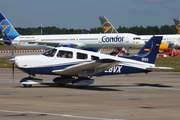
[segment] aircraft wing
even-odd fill
[[[80,44],[82,43],[79,43],[75,42],[77,43],[66,41],[62,42],[64,41],[32,41],[27,43],[32,44],[36,43],[40,45],[44,45],[56,47],[58,46],[69,45],[74,46],[72,47],[82,46],[82,47],[84,46]]]
[[[0,38],[0,42],[13,42],[10,40],[3,40],[3,38]]]
[[[52,72],[56,74],[64,75],[77,76],[85,77],[90,76],[97,73],[102,72],[105,70],[106,70],[114,66],[119,64],[121,62],[119,61],[118,61],[110,59],[100,59],[95,61],[91,61],[87,62],[89,61],[83,62],[83,63],[68,67],[62,70],[53,70]]]

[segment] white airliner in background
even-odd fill
[[[167,34],[163,35],[154,35],[156,36],[163,36],[162,42],[159,48],[159,50],[166,50],[171,47],[173,46],[171,45],[177,46],[175,47],[180,47],[180,35],[178,34]],[[113,26],[108,20],[105,16],[100,16],[100,18],[99,16],[100,20],[103,30],[104,28],[104,33],[118,33]],[[138,35],[141,39],[142,40],[146,42],[150,39],[153,35]]]
[[[58,35],[20,35],[14,28],[10,23],[1,12],[0,15],[0,28],[2,32],[3,36],[3,40],[5,44],[11,45],[11,44],[15,47],[23,48],[40,49],[44,49],[51,48],[55,46],[67,46],[77,48],[85,48],[96,47],[100,48],[109,47],[131,47],[142,46],[146,43],[144,41],[140,40],[140,39],[137,35],[129,33],[125,33],[105,34],[78,34]]]
[[[161,44],[169,43],[170,44],[174,45],[176,47],[180,47],[180,35],[178,34],[168,34],[164,35],[160,35],[163,36],[162,43]],[[142,40],[146,42],[150,39],[153,35],[138,35],[141,39]],[[154,35],[156,36],[161,36],[159,35]]]

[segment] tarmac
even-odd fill
[[[179,120],[180,118],[180,72],[154,72],[147,74],[143,73],[139,74],[119,75],[103,77],[92,77],[95,79],[95,83],[93,85],[82,88],[78,88],[73,86],[69,84],[63,87],[59,87],[51,81],[56,76],[38,75],[35,77],[44,79],[43,83],[38,85],[34,85],[30,88],[24,88],[19,82],[23,77],[27,77],[27,74],[15,69],[14,81],[12,75],[12,70],[9,68],[0,68],[0,120],[30,120],[34,119],[39,120]]]

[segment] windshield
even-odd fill
[[[141,38],[139,37],[134,37],[133,40],[141,40]]]
[[[53,57],[55,54],[57,50],[58,49],[51,49],[47,51],[42,54],[43,55],[49,57]]]

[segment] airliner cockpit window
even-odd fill
[[[73,58],[73,52],[69,51],[59,50],[58,55],[57,53],[57,57],[66,58]]]
[[[133,40],[141,40],[141,38],[140,37],[137,37],[133,38]]]
[[[58,49],[51,49],[47,51],[42,54],[43,55],[49,57],[53,57],[55,54],[57,50]]]

